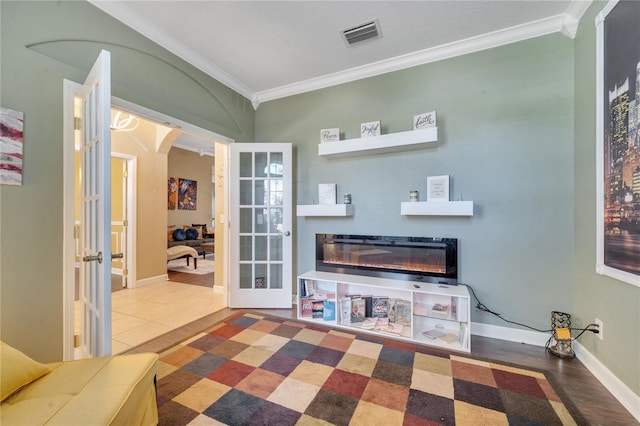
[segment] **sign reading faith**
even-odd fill
[[[423,113],[414,116],[413,121],[413,130],[435,127],[436,125],[436,110],[431,112]]]

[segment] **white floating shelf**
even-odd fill
[[[437,146],[437,127],[430,128],[394,133],[377,136],[322,143],[318,144],[318,155],[325,156],[329,158],[345,157],[390,152],[396,152],[414,150]]]
[[[422,215],[445,216],[473,216],[473,201],[434,201],[430,202],[401,202],[401,215]]]
[[[352,216],[354,211],[354,206],[351,204],[317,204],[313,205],[297,205],[297,216]]]

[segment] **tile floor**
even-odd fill
[[[128,350],[147,341],[221,309],[224,307],[222,294],[214,293],[212,288],[169,281],[165,281],[134,289],[125,289],[112,293],[112,353],[117,354]],[[80,319],[80,304],[76,301],[75,308],[76,319]],[[76,334],[79,329],[78,321],[76,321]]]

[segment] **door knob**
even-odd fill
[[[101,264],[103,261],[103,257],[102,252],[98,252],[98,254],[97,255],[83,256],[82,260],[84,261],[82,262],[88,262],[97,261]]]

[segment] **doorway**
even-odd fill
[[[226,153],[226,145],[234,141],[230,139],[214,133],[116,98],[112,98],[112,106],[134,114],[152,123],[164,126],[166,130],[161,137],[154,139],[145,149],[159,155],[166,155],[172,144],[176,133],[187,132],[215,142],[216,150],[221,149]],[[135,218],[141,214],[135,207],[139,204],[133,187],[127,191],[127,197],[133,200],[128,203],[129,210],[127,222],[129,226],[125,235],[121,241],[128,249],[127,262],[122,267],[122,272],[127,274],[126,291],[139,295],[152,290],[153,286],[166,286],[167,277],[166,273],[150,276],[141,275],[139,261],[136,255],[138,250],[140,227],[135,225]],[[65,263],[64,270],[65,284],[64,311],[64,359],[74,359],[75,312],[74,303],[74,283],[75,257],[76,253],[73,235],[65,231],[64,240]],[[67,123],[65,127],[65,163],[71,166],[65,166],[65,202],[65,224],[74,223],[74,200],[75,196],[73,172],[74,136]],[[220,300],[219,308],[226,306],[226,248],[224,242],[226,238],[224,227],[218,226],[215,234],[220,234],[220,238],[216,238],[216,262],[220,265],[218,269],[220,273],[214,290]],[[65,93],[77,90],[74,83],[65,81]],[[129,143],[143,149],[131,134]],[[138,156],[132,155],[127,164],[136,164]],[[220,156],[225,164],[221,166],[221,170],[226,170],[226,156]],[[226,191],[219,191],[217,198],[226,197]],[[68,98],[65,96],[65,111],[69,111]],[[216,223],[224,223],[224,219],[218,219]],[[146,187],[139,181],[140,188]],[[142,299],[147,296],[134,296]],[[114,353],[121,351],[114,348]],[[162,180],[166,183],[166,175]],[[165,294],[165,298],[172,297]],[[131,175],[131,169],[127,172]]]

